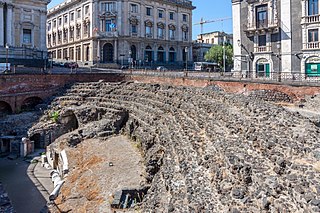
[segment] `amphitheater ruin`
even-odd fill
[[[88,83],[76,83],[61,96],[55,98],[38,123],[29,130],[29,136],[43,145],[48,145],[47,155],[57,169],[62,167],[59,153],[64,149],[68,155],[69,169],[59,195],[51,209],[54,213],[56,208],[64,212],[213,212],[320,212],[320,193],[319,174],[320,170],[319,111],[320,96],[307,97],[304,101],[305,115],[289,108],[296,105],[296,98],[279,92],[261,90],[249,93],[237,94],[228,93],[218,86],[210,86],[202,88],[131,82],[113,83],[101,81]],[[309,107],[314,111],[313,116],[307,116]]]

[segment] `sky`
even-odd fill
[[[200,22],[201,18],[208,21],[213,20],[229,17],[232,17],[232,7],[231,0],[193,0],[193,5],[197,7],[193,12],[193,23],[197,23]],[[204,24],[203,31],[204,33],[208,32],[217,31],[223,31],[228,33],[232,33],[232,19],[227,20]],[[197,35],[201,33],[201,29],[200,25],[193,25],[193,39],[195,39]],[[48,6],[49,9],[56,5],[64,1],[65,0],[53,0]]]

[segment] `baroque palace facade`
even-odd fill
[[[192,10],[195,8],[190,0],[101,0],[97,1],[91,0],[68,0],[48,11],[47,30],[47,46],[52,55],[53,60],[62,62],[67,61],[76,61],[81,66],[92,65],[97,63],[102,64],[126,64],[131,63],[137,66],[147,65],[147,66],[172,64],[173,65],[183,65],[184,61],[192,59]]]
[[[8,62],[12,65],[30,65],[35,63],[31,60],[39,60],[40,65],[46,57],[46,22],[47,4],[49,4],[51,0],[31,0],[27,1],[23,0],[0,0],[0,63]]]
[[[243,71],[246,75],[250,74],[256,77],[264,77],[271,78],[275,76],[289,78],[312,78],[320,76],[320,56],[319,33],[320,25],[319,0],[232,0],[233,16],[234,50],[234,71]]]

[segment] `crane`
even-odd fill
[[[206,21],[205,19],[204,21],[202,17],[200,21],[200,22],[192,24],[195,25],[201,25],[201,34],[203,34],[203,25],[206,24],[210,23],[223,21],[232,19],[232,17],[224,17],[226,18],[222,18],[211,20]]]

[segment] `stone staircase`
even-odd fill
[[[78,83],[72,86],[63,97],[59,97],[53,102],[51,110],[72,109],[76,115],[80,124],[79,129],[86,127],[92,122],[99,122],[104,119],[111,121],[121,112],[128,112],[128,117],[118,134],[126,134],[139,143],[145,156],[147,181],[150,187],[143,203],[144,212],[281,212],[285,209],[289,212],[320,211],[320,205],[314,205],[320,197],[319,180],[320,176],[313,165],[319,160],[315,157],[315,150],[320,150],[319,143],[319,128],[303,117],[266,102],[248,97],[207,90],[184,87],[176,87],[154,84],[120,83],[114,84],[103,82],[95,83]],[[91,137],[100,136],[97,132]]]

